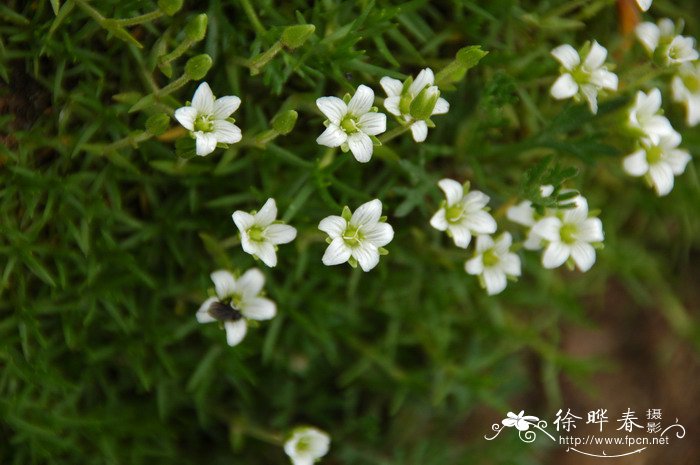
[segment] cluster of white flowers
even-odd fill
[[[656,24],[649,22],[640,23],[635,29],[635,33],[639,41],[654,61],[664,66],[670,66],[697,60],[699,56],[697,50],[695,50],[695,39],[690,37],[680,35],[673,21],[667,18],[663,18]]]

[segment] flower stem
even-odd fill
[[[260,69],[262,68],[282,50],[283,46],[281,42],[277,41],[272,47],[266,51],[252,59],[251,60],[248,66],[249,66],[251,71],[251,75],[256,75],[260,73]]]
[[[410,125],[405,126],[398,126],[387,132],[382,135],[379,139],[383,144],[391,140],[407,131]]]
[[[128,27],[140,24],[154,20],[159,18],[165,14],[159,9],[158,9],[151,12],[130,18],[123,19],[119,19],[115,20],[117,25],[123,27]]]
[[[258,35],[265,35],[267,31],[266,30],[260,21],[249,0],[240,0],[240,2],[253,27]]]

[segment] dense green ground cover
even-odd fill
[[[700,193],[696,161],[692,161],[670,195],[659,198],[639,180],[624,176],[620,163],[632,143],[616,126],[639,86],[661,85],[667,113],[691,154],[700,154],[700,132],[686,127],[682,107],[669,104],[668,79],[648,67],[642,49],[620,33],[620,17],[613,1],[364,2],[212,0],[186,3],[178,13],[122,28],[103,18],[130,18],[156,9],[155,2],[109,0],[89,1],[8,1],[0,9],[0,463],[185,463],[287,463],[278,439],[293,426],[307,422],[328,431],[334,440],[326,463],[379,464],[538,463],[540,450],[506,439],[491,444],[469,426],[477,409],[511,410],[512,397],[535,391],[542,413],[561,407],[560,376],[582,380],[600,364],[570,357],[558,346],[562,324],[588,324],[587,309],[598,304],[613,281],[639,302],[661,313],[679,337],[698,343],[697,323],[680,298],[677,277],[697,272]],[[435,183],[444,176],[466,181],[489,195],[498,225],[522,239],[522,230],[505,218],[505,208],[524,198],[536,199],[538,185],[575,174],[565,185],[581,191],[600,214],[607,237],[594,268],[587,273],[542,269],[539,254],[522,251],[523,277],[499,296],[489,297],[462,267],[469,254],[427,224],[443,198]],[[441,90],[452,107],[420,145],[404,133],[383,144],[368,165],[315,143],[324,121],[313,102],[322,95],[342,95],[365,83],[381,98],[380,77],[403,78],[429,66],[438,72],[454,60],[459,49],[474,44],[489,52],[464,78]],[[206,157],[177,158],[174,140],[187,136],[173,118],[170,129],[156,138],[144,131],[148,116],[183,106],[199,82],[180,80],[187,59],[206,52],[214,63],[205,78],[217,95],[239,95],[243,103],[235,115],[244,141]],[[255,265],[265,271],[267,295],[278,303],[279,316],[251,330],[242,345],[230,349],[217,325],[199,325],[193,315],[211,287],[209,272],[222,267],[245,269]],[[369,274],[347,266],[323,267],[324,235],[316,229],[321,218],[375,198],[381,199],[396,235],[380,265]],[[548,90],[560,70],[548,51],[564,42],[578,46],[593,38],[606,45],[624,83],[594,117],[585,105],[553,101]],[[242,251],[231,212],[259,208],[268,197],[276,198],[283,219],[300,230],[296,242],[280,248],[277,268],[264,267]],[[685,34],[700,36],[696,2],[657,0],[648,17],[685,18]],[[207,35],[162,69],[156,64],[186,39],[184,27],[201,12],[208,15]],[[270,60],[260,54],[275,47],[285,26],[313,23],[316,32],[298,47],[284,47]],[[299,114],[293,133],[271,139],[271,118],[288,109]],[[185,85],[130,112],[136,102],[173,82]]]

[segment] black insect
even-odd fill
[[[235,321],[239,320],[244,317],[239,310],[235,308],[230,305],[215,301],[209,306],[208,311],[209,315],[215,319],[219,321]]]

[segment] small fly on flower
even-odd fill
[[[207,311],[207,313],[213,318],[218,321],[237,321],[244,317],[243,316],[239,309],[235,308],[231,305],[225,304],[219,301],[212,302]]]

